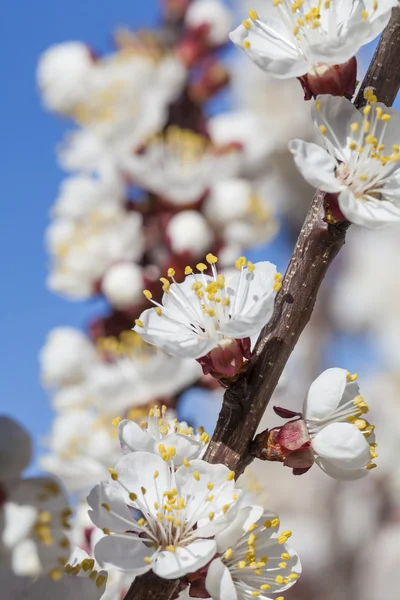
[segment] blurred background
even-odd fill
[[[291,138],[315,139],[312,124],[298,81],[273,81],[226,42],[226,35],[252,7],[244,2],[221,4],[214,27],[204,30],[205,15],[195,15],[184,22],[186,0],[150,1],[146,3],[85,1],[64,3],[38,0],[23,7],[9,2],[2,9],[3,128],[3,185],[4,205],[0,246],[3,287],[1,313],[2,411],[18,420],[30,431],[37,449],[31,471],[49,470],[62,479],[77,505],[76,541],[86,524],[82,502],[89,486],[102,478],[119,450],[110,419],[119,415],[141,420],[153,402],[166,403],[172,414],[211,433],[221,404],[221,390],[211,377],[203,375],[197,362],[168,360],[128,333],[144,307],[142,288],[160,294],[159,280],[171,265],[181,277],[186,264],[195,264],[212,250],[227,271],[242,253],[250,260],[271,260],[283,273],[313,193],[296,171],[286,145]],[[400,448],[399,422],[400,414],[400,319],[396,259],[400,244],[398,229],[372,232],[353,227],[322,288],[315,312],[289,363],[273,403],[299,411],[309,385],[325,368],[337,366],[358,373],[361,390],[371,409],[370,421],[377,425],[378,467],[368,478],[347,484],[331,480],[316,467],[300,478],[278,464],[253,463],[241,484],[282,516],[283,527],[293,529],[293,544],[303,560],[304,575],[287,596],[299,600],[398,600],[395,569],[400,562],[400,472],[396,469]],[[358,58],[360,79],[373,53],[374,43],[364,48]],[[268,410],[264,420],[269,427],[283,423]],[[120,589],[110,591],[110,598],[119,598]],[[71,43],[48,52],[53,45]]]

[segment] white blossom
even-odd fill
[[[228,524],[236,512],[236,503],[241,493],[234,487],[234,475],[225,465],[209,464],[199,460],[187,461],[175,471],[159,456],[146,452],[138,451],[126,455],[118,461],[114,469],[110,469],[111,479],[109,484],[104,483],[95,487],[88,496],[88,501],[92,509],[89,513],[92,520],[107,535],[98,542],[95,548],[95,557],[100,564],[112,564],[123,570],[139,575],[151,570],[162,578],[175,579],[205,566],[215,556],[216,544],[212,536]],[[143,517],[136,519],[129,508],[135,508],[141,511]]]
[[[368,412],[368,407],[360,393],[359,387],[356,382],[357,376],[349,374],[345,369],[332,368],[323,372],[311,385],[305,400],[303,408],[303,414],[311,439],[311,446],[315,456],[315,462],[329,475],[337,479],[350,480],[357,479],[366,475],[370,469],[377,466],[372,460],[377,457],[373,426],[368,423],[364,417]]]
[[[276,146],[274,137],[271,137],[268,122],[264,117],[256,114],[252,111],[248,110],[241,110],[237,111],[224,112],[211,117],[208,122],[208,128],[213,143],[218,145],[237,144],[242,148],[241,157],[242,161],[241,168],[251,173],[265,168],[269,158]]]
[[[241,178],[233,178],[215,183],[211,188],[206,200],[204,208],[205,213],[208,218],[222,235],[227,246],[231,246],[238,248],[246,248],[269,240],[277,230],[277,224],[272,214],[271,209],[263,194],[259,194],[248,180]]]
[[[186,424],[175,419],[168,419],[167,407],[163,405],[161,409],[156,405],[150,409],[147,419],[139,424],[129,419],[124,419],[119,422],[118,426],[119,438],[122,449],[126,452],[134,452],[140,450],[161,455],[164,460],[173,460],[175,466],[180,467],[185,461],[199,458],[208,442],[209,437],[202,428],[196,432]]]
[[[280,594],[291,587],[297,580],[301,572],[301,567],[297,554],[285,545],[291,534],[290,530],[277,534],[280,522],[275,514],[265,510],[260,506],[248,506],[241,509],[234,520],[222,531],[216,534],[215,539],[219,556],[212,561],[208,569],[205,585],[213,600],[249,600],[255,597],[265,600],[270,600],[270,594]]]
[[[176,395],[186,387],[196,382],[201,376],[201,370],[198,364],[191,360],[168,355],[143,341],[139,335],[132,331],[123,331],[118,339],[112,337],[100,338],[97,343],[99,351],[104,360],[95,364],[88,374],[87,383],[87,390],[89,395],[95,398],[96,406],[105,414],[114,415],[132,408],[139,408],[160,397],[165,398]],[[172,378],[171,372],[175,373]]]
[[[318,97],[312,112],[313,119],[322,139],[324,147],[294,139],[289,146],[298,168],[305,179],[311,184],[329,193],[338,194],[338,203],[341,211],[346,218],[353,223],[373,229],[400,222],[400,155],[399,151],[400,133],[400,113],[394,109],[377,102],[370,89],[366,94],[369,103],[363,109],[357,110],[352,103],[344,98],[323,95]]]
[[[166,228],[166,234],[173,253],[178,254],[187,254],[191,256],[203,256],[208,249],[213,245],[214,239],[214,234],[208,222],[198,211],[192,210],[186,210],[178,213],[171,218]]]
[[[210,45],[217,46],[224,44],[228,41],[228,36],[232,23],[232,14],[222,2],[218,0],[196,0],[190,4],[185,14],[185,24],[188,29],[196,29],[202,26],[208,26],[207,39]]]
[[[240,159],[240,153],[237,148],[228,145],[219,147],[214,145],[206,138],[189,130],[181,129],[175,126],[170,126],[165,133],[150,140],[139,153],[126,156],[123,162],[123,168],[136,184],[141,186],[156,194],[166,202],[173,205],[184,206],[200,201],[210,185],[217,180],[228,177],[235,173],[239,165]]]
[[[235,374],[242,362],[246,352],[235,340],[247,339],[259,331],[272,315],[275,293],[280,287],[280,275],[276,273],[276,267],[268,262],[253,264],[242,257],[235,263],[239,273],[226,283],[224,276],[217,273],[216,264],[217,258],[209,253],[207,260],[211,267],[212,275],[206,275],[207,265],[200,263],[196,266],[199,272],[197,276],[189,266],[186,270],[187,275],[183,283],[177,283],[174,278],[174,270],[170,268],[169,273],[172,284],[166,279],[162,279],[164,293],[161,304],[152,300],[152,296],[148,290],[144,291],[145,296],[155,304],[155,308],[145,310],[136,322],[135,331],[147,342],[155,345],[171,355],[181,357],[203,358],[210,353],[213,370],[230,375]]]
[[[142,268],[134,263],[120,262],[108,268],[102,280],[101,286],[104,294],[110,304],[119,309],[129,308],[141,298],[141,292],[143,285],[143,277]]]
[[[95,211],[82,220],[74,221],[67,219],[56,219],[49,227],[46,233],[46,240],[48,249],[52,257],[52,267],[47,283],[51,290],[72,298],[81,299],[95,295],[97,285],[109,266],[120,261],[137,260],[143,252],[142,216],[135,212],[127,212],[122,208],[110,215]]]
[[[84,44],[80,42],[68,42],[52,46],[45,51],[40,58],[37,70],[37,76],[38,84],[44,103],[49,110],[68,114],[85,95],[87,82],[95,69],[95,63],[91,55],[90,49]]]
[[[63,219],[79,220],[96,211],[101,214],[112,215],[115,210],[119,210],[123,205],[125,201],[125,187],[122,181],[119,177],[103,175],[97,178],[84,174],[77,174],[69,177],[62,181],[57,199],[52,209],[52,214],[56,217]]]
[[[55,387],[67,386],[81,383],[84,379],[88,368],[93,364],[96,359],[96,355],[95,350],[89,339],[79,330],[69,327],[56,327],[48,335],[45,346],[41,350],[39,358],[42,378],[46,386]]]
[[[94,409],[84,408],[75,408],[58,414],[53,421],[52,430],[46,444],[49,452],[40,458],[40,464],[47,471],[59,477],[63,482],[68,491],[86,490],[99,481],[106,479],[107,475],[107,466],[121,455],[119,447],[117,434],[110,417],[103,416]]]
[[[240,48],[262,69],[276,78],[300,77],[308,73],[314,74],[329,68],[329,65],[345,64],[358,52],[361,47],[374,39],[386,27],[391,15],[392,8],[398,4],[397,0],[327,0],[316,5],[310,0],[273,0],[276,14],[261,20],[253,9],[249,13],[249,19],[244,21],[230,35],[231,40]]]
[[[69,134],[60,148],[59,156],[62,166],[68,170],[83,170],[88,171],[117,168],[121,159],[143,143],[147,137],[159,131],[167,119],[168,104],[178,96],[182,89],[186,76],[186,71],[182,63],[174,56],[166,55],[159,60],[143,46],[138,52],[122,51],[97,61],[93,75],[87,82],[85,97],[71,110],[71,115],[83,129]]]

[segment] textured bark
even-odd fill
[[[157,576],[151,571],[135,579],[132,583],[130,588],[125,596],[124,600],[172,600],[178,597],[180,584],[179,580],[170,580],[162,579]]]
[[[323,192],[317,191],[300,233],[290,262],[282,282],[282,287],[276,298],[274,314],[270,322],[263,330],[257,343],[253,357],[241,377],[227,388],[216,428],[205,457],[209,463],[224,463],[239,476],[253,459],[250,449],[254,435],[288,359],[311,316],[321,283],[330,265],[344,244],[348,223],[329,225],[323,221]],[[364,106],[363,90],[367,87],[374,87],[379,100],[388,105],[392,105],[400,86],[399,58],[400,54],[400,8],[395,8],[389,24],[381,38],[355,103],[359,107]],[[149,574],[135,579],[124,600],[173,600],[178,589],[177,582],[162,581],[154,575]]]

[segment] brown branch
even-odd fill
[[[282,287],[276,298],[274,314],[271,320],[262,331],[252,359],[242,377],[227,388],[216,428],[205,457],[209,463],[224,463],[239,476],[252,459],[249,449],[257,428],[288,359],[312,313],[320,285],[331,263],[344,244],[348,223],[334,226],[323,222],[323,192],[317,191],[297,241],[292,257],[282,282]],[[363,91],[366,87],[374,87],[379,100],[391,106],[400,87],[400,70],[397,65],[400,54],[400,8],[395,8],[389,24],[381,38],[355,103],[358,108],[364,104]],[[148,573],[134,581],[124,600],[172,600],[178,591],[178,581],[168,582]]]

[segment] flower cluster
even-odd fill
[[[206,463],[196,457],[196,451],[191,448],[191,461],[184,457],[181,466],[175,469],[174,458],[183,449],[179,448],[170,445],[167,453],[161,448],[161,455],[140,450],[128,453],[110,471],[110,480],[95,487],[88,496],[89,514],[93,522],[105,534],[94,548],[95,559],[102,565],[113,565],[134,575],[139,575],[151,570],[162,578],[171,579],[181,578],[183,583],[190,586],[191,596],[201,590],[215,600],[243,599],[251,597],[267,598],[269,593],[280,593],[293,585],[301,573],[298,555],[285,545],[292,532],[286,530],[278,535],[279,519],[259,506],[247,505],[241,491],[235,487],[234,473],[223,465]],[[123,436],[127,428],[121,423]]]

